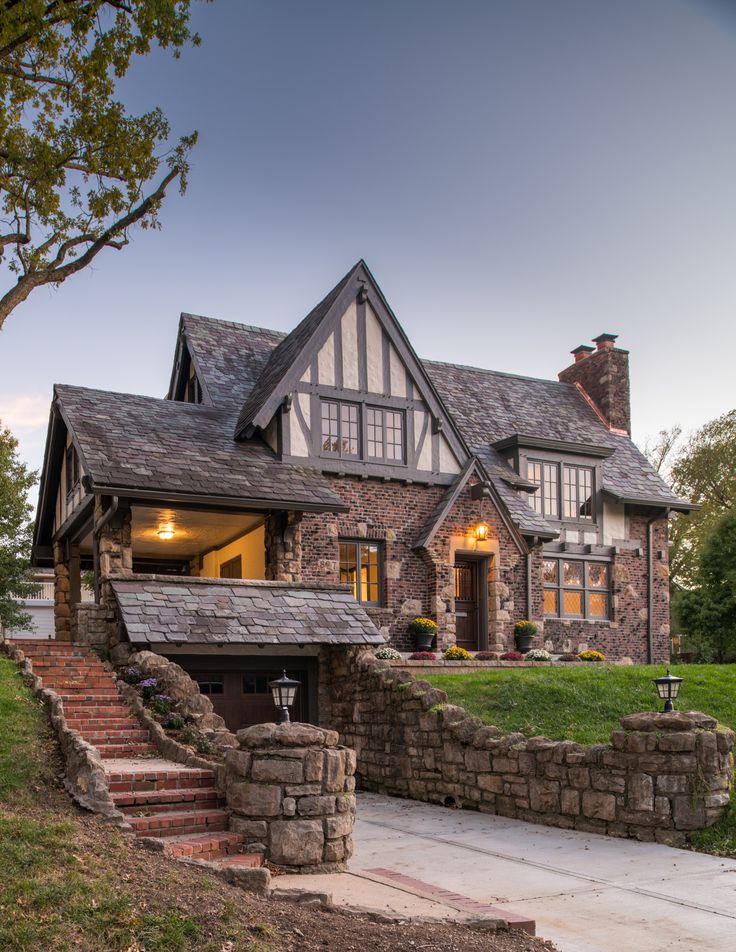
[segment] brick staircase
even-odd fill
[[[160,758],[148,734],[119,694],[114,679],[95,652],[86,647],[57,641],[34,640],[13,641],[31,661],[35,674],[62,698],[67,725],[97,749],[105,764],[109,790],[116,807],[124,814],[137,836],[154,842],[169,856],[210,862],[221,868],[228,866],[254,867],[262,865],[260,855],[242,853],[243,836],[228,831],[230,815],[216,788],[213,771],[188,767]]]

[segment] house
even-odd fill
[[[592,646],[615,658],[662,661],[669,656],[667,523],[670,513],[693,508],[671,491],[630,440],[628,356],[608,333],[573,351],[574,360],[554,382],[419,359],[364,261],[359,261],[290,334],[182,314],[166,399],[55,386],[41,485],[34,548],[35,563],[55,570],[56,637],[104,646],[121,658],[130,644],[167,654],[189,671],[232,728],[271,716],[268,679],[285,668],[304,684],[296,717],[318,719],[327,653],[389,642],[405,651],[412,647],[406,626],[418,614],[435,618],[439,645],[498,650],[513,648],[514,622],[527,618],[539,624],[539,642],[561,652]],[[95,603],[80,602],[80,574],[94,571]]]

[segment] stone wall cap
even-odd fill
[[[309,747],[331,748],[337,746],[340,737],[336,731],[321,729],[305,723],[289,723],[283,724],[267,723],[254,725],[250,727],[242,729],[237,732],[237,738],[241,748],[267,748],[280,747],[284,748]]]
[[[662,731],[687,731],[695,728],[711,730],[716,729],[717,725],[716,719],[703,713],[694,711],[688,712],[674,711],[669,713],[657,712],[645,712],[627,715],[620,719],[620,724],[626,730],[647,732]]]

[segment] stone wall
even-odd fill
[[[302,564],[301,513],[289,512],[273,512],[267,517],[265,525],[265,576],[267,580],[283,582],[300,582],[302,578]]]
[[[343,870],[352,852],[352,833],[355,810],[355,753],[338,745],[338,733],[298,723],[293,724],[259,724],[238,732],[239,748],[228,751],[225,756],[225,787],[228,806],[232,812],[229,829],[244,836],[247,851],[261,851],[268,862],[298,872],[320,872]]]
[[[74,639],[75,644],[87,645],[103,652],[107,650],[111,642],[111,632],[117,629],[117,621],[115,612],[111,610],[110,605],[85,602],[76,604],[73,608],[76,621]]]
[[[595,404],[609,425],[631,433],[629,363],[629,351],[613,347],[612,341],[598,343],[598,350],[569,366],[559,374],[559,381],[573,384],[578,383]]]
[[[357,777],[362,788],[435,803],[445,803],[564,828],[675,844],[684,842],[687,832],[708,826],[718,820],[727,806],[733,777],[733,731],[717,728],[716,720],[701,713],[636,714],[621,718],[621,729],[613,732],[610,745],[583,745],[501,732],[447,703],[447,695],[363,651],[326,652],[320,676],[324,679],[322,721],[339,730],[346,743],[357,751]]]

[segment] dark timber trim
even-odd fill
[[[606,458],[613,455],[616,449],[595,444],[582,443],[543,438],[535,435],[517,433],[492,444],[499,451],[521,447],[536,449],[547,450],[563,454],[579,455],[600,458]]]

